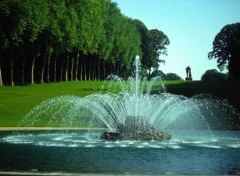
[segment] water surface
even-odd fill
[[[40,172],[56,172],[79,173],[127,174],[240,174],[240,132],[223,132],[219,131],[211,132],[194,131],[190,132],[182,131],[173,131],[169,132],[174,135],[171,141],[112,141],[112,142],[100,140],[98,137],[102,132],[92,131],[93,132],[83,131],[57,132],[43,131],[36,132],[21,132],[17,133],[3,132],[0,133],[0,171],[30,171],[34,169]]]

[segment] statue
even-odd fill
[[[185,80],[192,80],[191,68],[188,66],[186,68],[186,76]]]

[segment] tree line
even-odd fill
[[[165,61],[159,59],[161,55],[167,54],[166,46],[170,43],[168,38],[163,32],[156,29],[148,30],[144,23],[139,20],[128,18],[122,14],[116,3],[109,0],[13,0],[1,0],[0,5],[0,85],[31,84],[38,83],[62,81],[87,80],[103,80],[111,73],[117,74],[124,78],[129,73],[131,66],[136,55],[140,55],[142,62],[144,68],[150,71],[152,67],[158,69],[158,64]]]

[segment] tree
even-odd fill
[[[174,73],[167,73],[166,76],[166,78],[164,79],[169,80],[183,80],[180,76]]]
[[[34,78],[35,63],[37,59],[39,59],[40,54],[41,46],[42,43],[38,40],[40,36],[44,29],[48,27],[49,21],[49,16],[51,16],[49,10],[49,5],[47,1],[45,0],[40,0],[33,2],[29,0],[27,4],[25,3],[27,14],[26,16],[27,20],[27,27],[25,31],[24,32],[24,42],[22,47],[24,51],[24,55],[22,61],[22,76],[21,80],[22,84],[25,84],[25,77],[26,75],[30,75],[30,77],[28,81],[32,84],[33,84],[35,79]],[[29,57],[26,56],[28,55]]]
[[[151,49],[151,43],[152,37],[151,39],[151,34],[148,29],[142,21],[136,19],[132,21],[133,23],[136,27],[139,33],[141,40],[141,48],[142,52],[141,61],[143,68],[147,69],[150,76],[151,68],[153,65],[153,63],[151,59],[152,58],[151,56],[153,49],[152,47]]]
[[[2,76],[1,61],[1,54],[0,57],[0,86],[2,86],[3,85]]]
[[[141,41],[140,34],[136,27],[132,22],[132,20],[123,15],[115,3],[110,0],[54,0],[50,1],[46,0],[40,0],[36,1],[28,0],[2,0],[0,4],[0,85],[6,84],[7,85],[50,82],[74,80],[99,80],[104,79],[111,73],[118,74],[124,77],[129,70],[136,55],[142,55]]]
[[[155,77],[160,76],[162,80],[165,80],[166,78],[166,74],[161,71],[162,70],[155,69],[151,74],[151,78]]]
[[[152,29],[151,31],[150,29],[151,37],[151,48],[153,49],[152,52],[153,67],[158,68],[160,63],[165,63],[165,60],[160,59],[160,56],[163,55],[167,55],[167,50],[166,46],[170,44],[170,42],[168,38],[163,32],[158,30],[159,29]],[[157,61],[157,65],[156,63]]]
[[[227,79],[227,75],[219,72],[215,69],[210,69],[212,70],[208,70],[201,76],[201,80],[203,81],[218,80],[225,80]]]
[[[2,71],[9,74],[4,76],[13,87],[14,85],[15,74],[15,70],[14,63],[19,59],[15,52],[14,52],[19,46],[23,41],[22,37],[23,33],[26,28],[27,21],[26,18],[26,4],[24,4],[19,0],[13,0],[11,1],[7,0],[3,0],[2,2],[1,0],[0,11],[0,40],[4,41],[0,42],[3,47],[4,48],[3,53],[7,52],[8,53],[8,59],[1,57],[0,63],[1,61],[4,66],[3,68],[2,66]]]
[[[213,42],[213,47],[212,51],[208,53],[208,57],[209,59],[213,59],[217,58],[218,67],[221,71],[227,68],[229,72],[229,79],[240,79],[240,23],[234,23],[236,24],[231,24],[224,26],[221,30],[216,36]]]
[[[167,51],[166,46],[170,44],[170,42],[167,36],[161,31],[160,31],[157,29],[148,30],[144,23],[139,20],[133,20],[133,23],[136,27],[140,35],[141,40],[142,60],[141,60],[143,67],[144,68],[148,70],[148,79],[150,79],[150,76],[152,68],[156,69],[157,68],[158,68],[160,63],[164,63],[165,61],[161,59],[160,60],[160,55],[167,55]]]

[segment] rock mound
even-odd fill
[[[117,127],[116,132],[110,131],[104,132],[100,137],[101,139],[106,140],[123,140],[121,139],[128,140],[169,140],[171,139],[171,135],[166,132],[157,130],[147,121],[145,117],[137,116],[128,116],[126,119],[125,124],[118,124]]]

